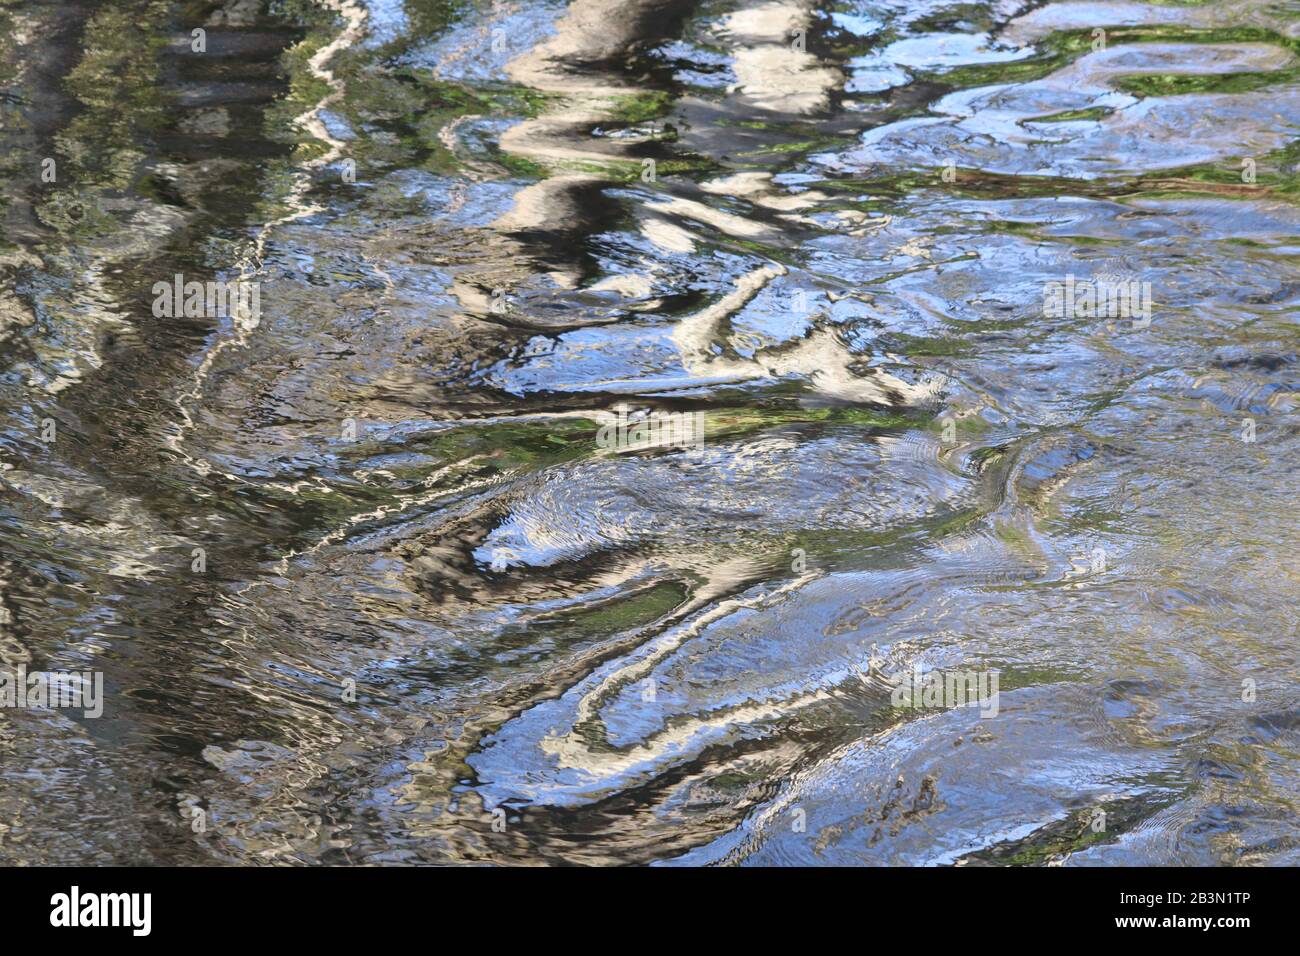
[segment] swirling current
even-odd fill
[[[1300,578],[1296,494],[1300,457],[1300,7],[1292,0],[1177,2],[979,0],[0,0],[0,864],[1294,865],[1300,862]]]

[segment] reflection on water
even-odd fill
[[[1300,16],[1274,0],[1192,4],[755,0],[311,0],[0,0],[0,658],[7,669],[98,675],[105,712],[9,705],[0,711],[0,862],[13,863],[1296,864],[1300,720],[1295,512],[1300,256]],[[159,310],[153,287],[180,281],[257,283],[259,314],[196,300]],[[996,675],[996,707],[952,698]],[[900,675],[934,690],[899,705]],[[1114,290],[1149,289],[1149,314]],[[662,429],[703,422],[702,443]]]

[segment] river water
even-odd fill
[[[0,863],[170,864],[1295,864],[1300,861],[1300,571],[1297,518],[1300,261],[1300,8],[1291,0],[1176,3],[889,0],[225,0],[0,0],[0,660],[9,670],[86,672],[101,680],[103,711],[11,706],[0,711]],[[598,431],[620,407],[702,427],[702,440],[613,448]],[[257,288],[256,313],[158,306],[174,276]],[[959,674],[998,682],[983,708],[896,697],[901,676]],[[1118,288],[1133,296],[1089,307],[1082,290]]]

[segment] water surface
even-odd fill
[[[0,0],[0,663],[103,674],[105,713],[0,709],[0,862],[156,864],[1297,864],[1300,695],[1297,517],[1300,251],[1300,10],[1284,0],[1165,4],[813,0],[364,0]],[[703,416],[703,448],[602,449],[596,430],[616,405]],[[999,711],[894,706],[890,681],[915,670],[998,673]],[[261,316],[156,316],[152,286],[175,276],[258,283]],[[1150,285],[1151,316],[1054,315],[1043,306],[1049,284],[1119,276]]]

